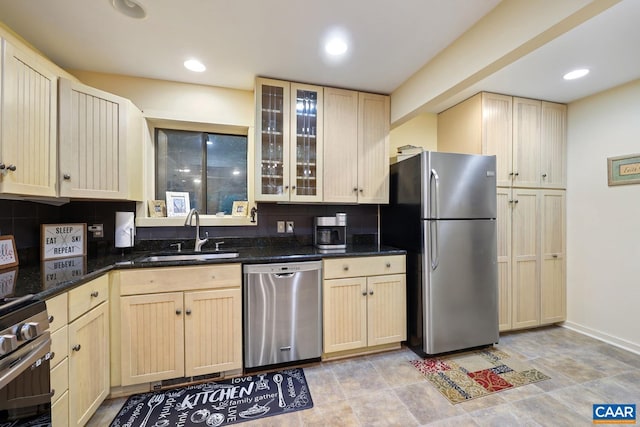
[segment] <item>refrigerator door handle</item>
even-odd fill
[[[433,211],[430,212],[432,221],[430,223],[430,238],[429,242],[431,247],[430,250],[430,259],[432,271],[435,271],[439,264],[438,237],[438,231],[439,227],[438,220],[440,216],[439,213],[439,188],[440,184],[439,179],[439,175],[435,169],[431,169],[430,174],[430,183],[435,182],[434,190],[430,192],[430,209],[435,208],[435,217]]]

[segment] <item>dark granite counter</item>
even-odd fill
[[[309,261],[332,257],[355,257],[405,254],[404,250],[372,244],[353,244],[343,250],[323,251],[309,245],[272,246],[226,247],[224,251],[238,251],[239,257],[201,261],[182,261],[141,262],[141,259],[155,252],[143,251],[131,252],[120,255],[111,254],[93,257],[83,257],[65,258],[45,261],[38,265],[17,267],[0,271],[0,297],[5,296],[17,297],[33,293],[40,298],[45,299],[66,291],[96,278],[113,269],[121,269],[232,263],[252,264]],[[165,251],[161,253],[179,254],[175,249],[171,252]],[[209,250],[201,253],[216,252]],[[190,251],[183,251],[180,253],[190,253]]]

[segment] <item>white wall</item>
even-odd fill
[[[567,198],[567,321],[566,325],[640,353],[640,184],[609,187],[607,183],[607,158],[640,152],[640,80],[570,104],[568,108],[568,175]]]

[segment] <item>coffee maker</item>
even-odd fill
[[[323,250],[344,249],[346,248],[346,232],[347,218],[346,213],[338,213],[333,217],[316,217],[314,227],[314,245],[318,248]]]

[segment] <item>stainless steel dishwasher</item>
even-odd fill
[[[321,336],[321,260],[308,262],[244,265],[244,368],[252,368],[275,364],[319,358],[322,350]]]

